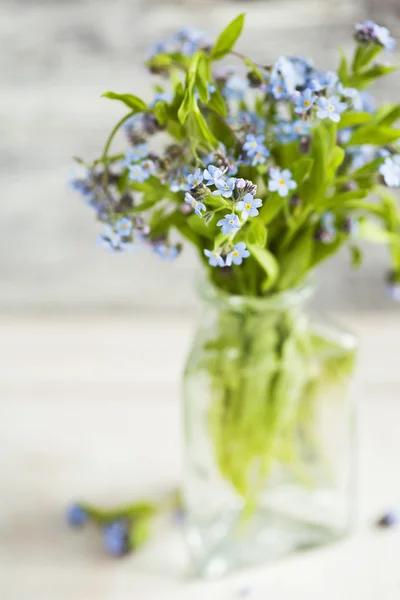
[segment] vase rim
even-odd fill
[[[197,286],[201,299],[209,303],[235,311],[238,311],[250,309],[256,311],[266,311],[270,310],[279,311],[302,306],[313,296],[316,287],[314,275],[310,275],[301,282],[292,288],[261,297],[257,296],[246,296],[234,294],[230,294],[214,285],[208,278],[201,278]]]

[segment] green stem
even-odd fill
[[[111,146],[113,140],[116,134],[125,122],[129,120],[133,116],[136,114],[136,111],[132,111],[123,117],[115,126],[112,130],[107,140],[102,154],[101,161],[104,165],[103,181],[102,182],[104,188],[108,187],[107,186],[108,176],[108,153]]]

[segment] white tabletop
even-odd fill
[[[179,529],[168,519],[160,522],[150,543],[138,553],[117,561],[105,555],[98,532],[90,529],[79,532],[69,530],[62,519],[65,506],[76,498],[106,505],[147,497],[157,498],[179,483],[181,456],[179,389],[180,372],[190,339],[191,321],[185,318],[123,317],[94,317],[2,318],[0,324],[0,600],[225,600],[246,597],[256,600],[400,600],[400,530],[377,530],[373,521],[386,510],[400,504],[400,313],[388,315],[343,315],[341,320],[351,326],[361,337],[359,372],[360,417],[361,427],[358,483],[359,495],[358,530],[352,538],[333,546],[309,552],[213,582],[193,579],[190,575],[185,549]]]

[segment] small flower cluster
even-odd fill
[[[212,270],[213,277],[230,291],[239,289],[246,277],[239,279],[233,266],[238,266],[255,274],[257,295],[268,289],[280,289],[280,277],[289,285],[284,273],[289,260],[284,254],[296,253],[292,247],[306,235],[316,244],[331,245],[304,258],[305,269],[313,268],[312,260],[332,254],[351,239],[368,237],[363,222],[382,213],[383,229],[390,230],[388,240],[399,234],[397,221],[388,214],[390,201],[383,200],[380,212],[362,200],[369,194],[390,193],[381,187],[400,188],[400,150],[395,123],[400,113],[399,105],[388,105],[382,112],[376,110],[370,95],[365,90],[372,80],[389,72],[392,68],[372,61],[385,48],[391,50],[395,44],[387,29],[369,21],[356,25],[355,36],[358,43],[352,60],[343,57],[338,71],[322,70],[305,58],[280,56],[272,65],[258,65],[234,51],[235,57],[243,60],[243,67],[220,67],[219,59],[232,51],[234,32],[241,33],[241,15],[212,46],[207,35],[192,29],[183,29],[154,48],[147,63],[153,73],[171,77],[169,86],[156,86],[152,100],[148,104],[136,96],[108,92],[106,97],[123,102],[131,111],[121,122],[129,145],[123,155],[109,156],[108,151],[118,127],[114,129],[102,156],[72,180],[72,185],[95,211],[104,228],[98,243],[113,253],[130,252],[145,245],[160,257],[171,262],[181,253],[182,245],[171,236],[179,235],[196,245],[211,267],[226,267],[223,276]],[[393,270],[400,273],[400,257],[393,251]],[[350,247],[356,262],[357,249]],[[152,141],[161,132],[160,139]]]
[[[207,49],[211,48],[211,43],[208,34],[195,28],[187,27],[188,28],[183,28],[167,39],[157,42],[153,47],[150,53],[150,58],[151,58],[160,54],[181,54],[190,57],[197,51],[201,49]]]
[[[355,27],[355,38],[357,42],[366,43],[372,43],[377,44],[389,51],[393,51],[396,45],[395,39],[391,36],[389,31],[386,27],[380,26],[371,20],[367,20],[363,23],[357,24]]]
[[[155,511],[155,507],[147,505],[143,511],[143,504],[135,504],[130,507],[125,507],[120,511],[112,511],[109,513],[79,504],[73,504],[67,509],[66,516],[67,523],[72,527],[79,529],[90,523],[100,526],[105,550],[110,556],[117,557],[122,557],[138,549],[141,545],[145,543],[148,537],[148,523]]]
[[[393,156],[386,157],[384,163],[379,167],[379,171],[384,179],[385,184],[389,187],[400,187],[400,154]]]

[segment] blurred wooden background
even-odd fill
[[[395,35],[400,33],[400,5],[398,0],[293,0],[224,1],[192,0],[169,2],[157,0],[0,0],[0,35],[2,50],[0,54],[0,163],[1,175],[0,244],[0,310],[158,309],[190,309],[194,304],[193,281],[196,276],[196,260],[189,250],[173,265],[166,265],[148,253],[131,256],[111,256],[94,247],[98,230],[91,213],[66,186],[72,154],[93,157],[100,152],[107,132],[121,113],[121,107],[100,99],[103,90],[135,91],[150,98],[150,80],[140,65],[150,43],[184,25],[192,25],[216,33],[239,11],[247,11],[247,27],[241,42],[241,49],[258,59],[271,60],[283,53],[311,56],[322,66],[334,66],[338,45],[350,50],[353,23],[369,17],[389,26]],[[368,250],[365,269],[355,274],[349,269],[347,253],[343,254],[321,271],[320,304],[331,308],[384,308],[392,306],[385,295],[381,281],[387,263],[385,250],[375,247]],[[400,76],[396,75],[379,87],[379,98],[398,98]]]

